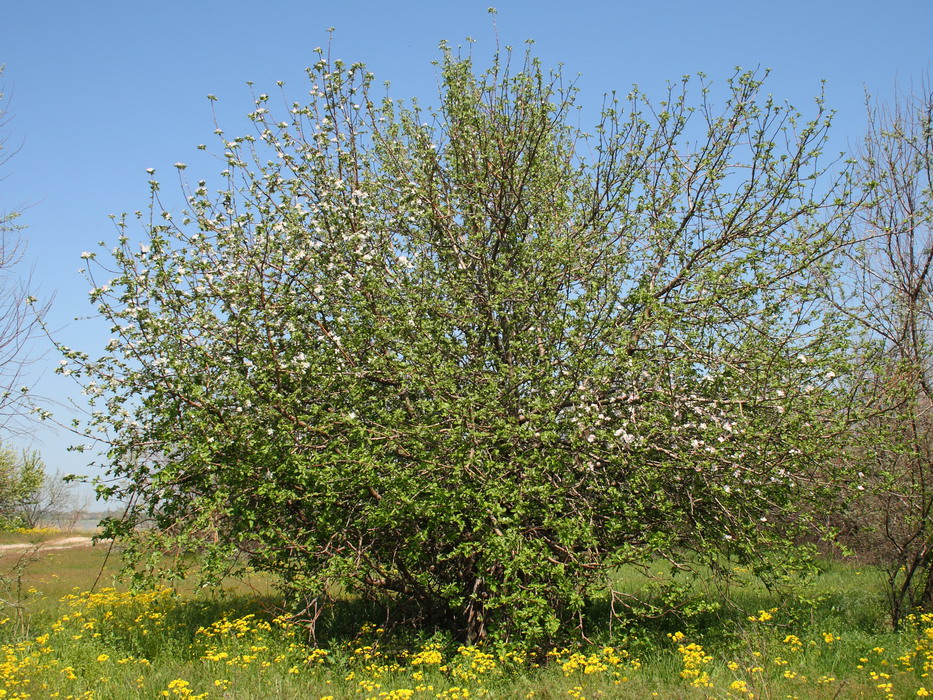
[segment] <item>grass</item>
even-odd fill
[[[933,617],[919,617],[899,632],[892,631],[886,621],[880,577],[870,569],[846,563],[826,562],[812,584],[774,593],[746,577],[726,606],[704,579],[674,580],[655,570],[653,579],[633,570],[619,571],[615,586],[641,599],[596,601],[591,612],[596,623],[583,631],[589,640],[532,657],[513,649],[462,647],[442,634],[383,632],[377,610],[346,600],[322,626],[330,631],[311,644],[304,629],[269,613],[269,593],[255,582],[220,593],[197,592],[191,586],[134,593],[110,586],[117,562],[105,561],[106,549],[100,546],[0,555],[0,571],[5,573],[6,612],[0,616],[0,697],[132,699],[171,698],[351,698],[387,700],[438,698],[789,698],[813,699],[922,697],[933,684]],[[654,604],[678,602],[679,610],[650,619],[623,612],[623,603],[649,612]]]

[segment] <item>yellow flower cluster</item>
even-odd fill
[[[13,533],[37,536],[43,536],[59,534],[61,532],[58,528],[52,527],[19,527],[12,530]]]
[[[168,689],[163,691],[161,695],[165,697],[187,698],[189,700],[202,700],[208,697],[208,693],[197,694],[191,689],[188,681],[181,679],[176,679],[168,683]]]
[[[414,655],[410,663],[412,666],[425,665],[435,665],[439,666],[444,660],[440,651],[440,645],[436,644],[430,644]]]
[[[803,645],[800,639],[795,635],[790,634],[785,636],[783,643],[788,646],[790,652],[796,653],[802,651]]]
[[[497,670],[497,664],[494,656],[473,646],[460,646],[457,651],[458,656],[451,669],[451,675],[455,678],[466,681],[473,681],[484,675],[488,674]]]
[[[754,622],[765,622],[769,621],[773,619],[774,615],[778,610],[777,608],[773,608],[769,610],[759,610],[758,616],[749,616],[747,620]]]
[[[272,683],[281,688],[322,690],[306,697],[356,698],[360,700],[462,700],[500,697],[514,680],[541,666],[526,651],[466,645],[451,649],[435,639],[411,649],[395,649],[379,627],[367,624],[354,639],[328,649],[310,647],[297,637],[302,631],[283,617],[268,619],[258,614],[225,614],[207,625],[191,628],[184,621],[191,611],[172,590],[164,588],[138,593],[119,592],[112,588],[93,592],[76,592],[63,598],[60,614],[34,637],[0,646],[0,698],[102,699],[120,697],[121,689],[134,688],[139,696],[197,700],[226,696],[251,697],[260,683]],[[747,616],[745,655],[720,660],[682,632],[671,633],[671,654],[680,661],[676,681],[713,696],[743,700],[770,697],[802,697],[832,695],[840,688],[863,687],[886,699],[933,696],[933,614],[908,617],[903,635],[863,653],[851,677],[838,662],[851,652],[853,641],[834,631],[788,634],[786,624],[777,625],[777,608]],[[547,662],[542,672],[546,689],[522,689],[528,697],[613,697],[612,685],[636,681],[643,664],[625,648],[608,645],[554,649],[546,654]],[[174,640],[185,659],[198,659],[171,682],[152,670],[166,638]],[[0,627],[11,634],[12,624]]]
[[[114,635],[121,628],[134,627],[132,620],[143,615],[156,615],[161,619],[160,606],[174,597],[169,588],[143,593],[120,593],[109,587],[97,592],[79,592],[67,595],[60,600],[66,611],[50,624],[49,631],[32,639],[0,647],[4,659],[0,667],[0,698],[67,698],[89,700],[96,696],[98,690],[81,688],[90,685],[106,689],[111,682],[114,669],[122,667],[148,668],[149,660],[129,654],[115,660],[104,648],[103,629]],[[177,684],[166,691],[171,697],[204,698],[205,694],[197,695],[187,685]],[[146,627],[135,624],[135,631],[141,633]]]
[[[680,655],[683,667],[679,675],[695,687],[713,687],[709,673],[703,668],[713,660],[712,656],[705,653],[702,646],[696,643],[680,644],[686,636],[681,632],[676,632],[668,636],[678,645],[677,650]]]
[[[641,668],[641,662],[636,658],[632,657],[627,650],[604,645],[597,651],[587,654],[577,651],[572,652],[566,648],[552,651],[548,653],[548,657],[561,668],[566,678],[580,674],[587,676],[596,676],[603,674],[611,678],[615,684],[627,682],[631,674]]]

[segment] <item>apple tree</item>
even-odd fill
[[[614,566],[666,556],[676,562],[738,560],[763,568],[775,562],[764,553],[787,547],[809,504],[832,486],[834,374],[841,371],[843,328],[820,301],[848,227],[846,175],[822,157],[830,117],[819,100],[811,120],[761,94],[758,76],[737,72],[717,107],[706,79],[677,82],[658,103],[635,90],[625,97],[609,95],[590,134],[579,129],[575,89],[528,54],[522,62],[499,54],[483,72],[468,58],[442,45],[438,105],[430,111],[378,95],[363,65],[330,60],[322,51],[309,71],[310,98],[275,109],[269,94],[256,95],[252,134],[233,138],[218,130],[224,167],[219,191],[179,170],[188,205],[179,213],[163,207],[155,178],[148,214],[118,219],[119,241],[106,262],[87,252],[92,301],[112,325],[113,337],[101,354],[63,348],[69,372],[98,403],[86,432],[109,442],[107,494],[130,503],[126,520],[110,525],[140,561],[155,561],[159,552],[198,552],[197,558],[175,557],[169,575],[195,565],[209,579],[242,564],[274,575],[298,616],[313,622],[335,590],[374,598],[423,623],[444,626],[473,641],[493,636],[542,641],[582,614]]]

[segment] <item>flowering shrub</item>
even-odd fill
[[[760,81],[748,73],[734,76],[718,113],[705,95],[694,108],[686,83],[658,108],[635,90],[625,105],[609,100],[592,137],[574,127],[574,92],[529,55],[517,70],[502,56],[485,73],[444,47],[439,107],[433,116],[372,95],[365,68],[323,58],[311,68],[310,104],[295,103],[285,117],[272,117],[266,93],[256,97],[253,135],[222,138],[223,190],[183,180],[188,206],[179,216],[161,207],[155,178],[143,240],[132,240],[128,220],[120,219],[114,278],[101,281],[94,253],[86,254],[94,302],[115,333],[99,358],[67,348],[60,372],[78,379],[97,406],[86,433],[107,433],[111,480],[101,493],[135,505],[105,534],[125,537],[131,563],[160,561],[149,550],[194,553],[173,559],[170,575],[183,576],[190,561],[209,579],[225,574],[234,560],[277,577],[295,610],[319,611],[335,588],[407,607],[404,618],[452,630],[470,644],[490,636],[532,645],[545,643],[582,614],[614,566],[695,551],[762,564],[764,551],[790,543],[788,528],[799,520],[801,507],[832,486],[834,397],[841,329],[814,304],[831,268],[826,252],[840,242],[842,210],[835,184],[813,190],[828,121],[821,107],[811,123],[759,94]]]

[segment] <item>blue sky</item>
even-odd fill
[[[437,46],[442,38],[457,46],[472,36],[476,61],[482,66],[498,42],[520,48],[530,37],[546,67],[563,63],[566,76],[579,76],[580,102],[596,109],[605,91],[627,92],[634,82],[650,95],[659,95],[667,81],[701,71],[721,85],[738,67],[772,69],[765,90],[807,112],[825,79],[827,104],[838,112],[832,141],[837,150],[858,146],[865,127],[865,89],[881,99],[891,99],[896,83],[908,87],[931,70],[932,0],[878,2],[823,0],[770,2],[746,1],[571,2],[499,0],[495,32],[485,1],[386,2],[351,0],[341,2],[170,0],[154,3],[103,0],[81,3],[54,1],[6,3],[0,37],[0,63],[7,66],[2,79],[14,119],[5,130],[9,145],[22,147],[0,175],[0,211],[27,206],[22,218],[29,247],[24,273],[30,270],[37,297],[55,297],[49,322],[64,343],[95,354],[108,339],[106,325],[74,319],[94,312],[87,300],[88,285],[79,273],[81,252],[117,237],[107,215],[146,207],[148,167],[156,168],[170,197],[175,179],[174,162],[188,162],[188,179],[214,179],[219,168],[195,149],[214,140],[209,92],[217,96],[216,115],[229,136],[244,132],[251,100],[246,81],[253,81],[257,92],[272,92],[280,79],[293,100],[306,91],[302,70],[312,62],[312,48],[328,43],[328,27],[335,27],[332,56],[366,63],[379,81],[390,80],[392,96],[430,103],[435,95]],[[51,469],[90,474],[86,456],[65,451],[71,437],[42,424],[16,444],[34,441]],[[38,392],[62,402],[78,391],[67,379],[51,374],[58,360],[51,351],[36,367]],[[56,413],[66,421],[72,413],[65,407]]]

